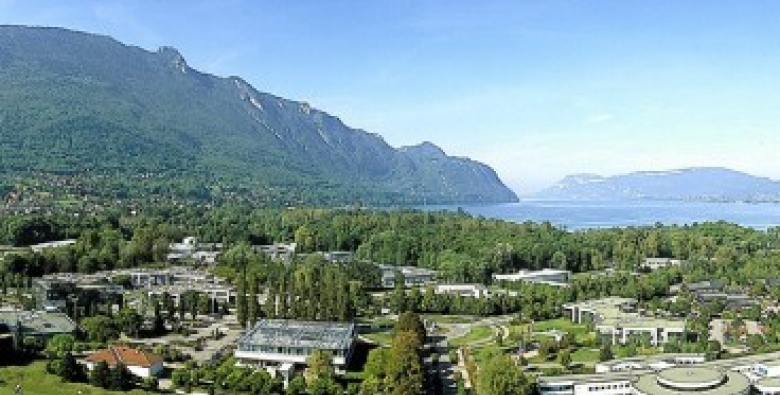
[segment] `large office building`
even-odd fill
[[[685,333],[685,320],[660,318],[642,315],[636,312],[636,300],[628,298],[610,297],[601,299],[572,303],[568,303],[563,306],[565,316],[569,317],[574,322],[580,324],[591,323],[599,334],[603,342],[608,342],[612,344],[625,344],[634,339],[640,339],[645,336],[649,336],[650,344],[657,346],[668,342],[674,339],[680,339]]]
[[[492,278],[496,281],[504,281],[515,282],[519,281],[557,286],[569,286],[571,281],[571,272],[567,270],[552,269],[546,268],[541,270],[535,271],[522,270],[516,273],[508,274],[494,274]]]
[[[276,319],[261,319],[254,327],[238,340],[238,345],[234,354],[239,364],[259,367],[274,368],[284,372],[289,372],[307,364],[307,360],[315,350],[320,350],[330,352],[332,356],[332,362],[338,373],[345,371],[352,355],[355,342],[356,330],[354,323],[323,322]]]
[[[543,395],[677,395],[686,393],[708,395],[774,395],[780,393],[780,370],[778,364],[780,353],[775,353],[741,358],[704,362],[695,355],[677,355],[677,359],[669,358],[661,365],[656,362],[615,361],[612,369],[594,374],[551,376],[544,376],[537,379],[538,392]],[[661,357],[651,357],[657,359]]]

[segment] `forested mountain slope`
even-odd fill
[[[249,193],[264,202],[317,204],[370,203],[375,204],[429,202],[447,203],[515,201],[516,197],[487,165],[466,159],[453,157],[416,148],[394,149],[379,136],[348,127],[337,118],[308,105],[260,92],[239,77],[220,78],[191,69],[178,51],[167,46],[154,52],[122,44],[108,37],[54,28],[0,26],[0,168],[6,180],[19,173],[29,177],[49,177],[47,182],[81,185],[75,193],[105,195],[126,198],[142,193],[207,200],[228,194]]]
[[[549,199],[613,200],[640,199],[701,200],[734,201],[738,200],[759,201],[768,201],[780,199],[780,182],[763,177],[759,177],[729,169],[703,167],[705,168],[690,168],[665,171],[655,171],[637,172],[609,177],[603,177],[598,175],[584,174],[568,176],[555,185],[539,193],[535,197]]]

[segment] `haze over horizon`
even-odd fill
[[[161,46],[176,46],[192,68],[222,76],[239,75],[262,91],[305,102],[341,118],[348,125],[382,135],[393,147],[431,141],[452,155],[467,156],[493,166],[508,185],[522,195],[544,188],[568,174],[591,173],[607,176],[637,171],[701,167],[725,167],[775,179],[780,178],[780,165],[773,152],[780,144],[780,122],[773,112],[780,103],[780,40],[780,26],[775,22],[780,3],[766,1],[740,2],[671,1],[643,2],[599,1],[583,3],[560,1],[531,2],[495,1],[482,2],[346,1],[297,4],[281,1],[171,1],[161,2],[78,0],[65,3],[52,0],[0,0],[0,24],[56,26],[112,36],[121,42],[153,50]]]

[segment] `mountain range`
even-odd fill
[[[20,173],[28,177],[58,176],[55,182],[71,186],[76,182],[75,194],[93,194],[124,198],[150,195],[177,195],[208,200],[220,196],[251,194],[266,202],[315,204],[364,203],[378,204],[511,202],[518,199],[489,166],[466,158],[449,156],[431,142],[395,149],[377,135],[346,126],[340,119],[301,101],[293,101],[260,91],[238,76],[218,77],[190,68],[182,54],[170,46],[151,51],[121,43],[109,37],[57,28],[0,26],[0,172],[7,181]]]
[[[753,201],[772,201],[780,199],[780,182],[768,178],[755,176],[730,169],[713,167],[701,167],[662,171],[646,171],[608,177],[592,174],[580,174],[567,176],[556,184],[534,195],[533,198],[556,200],[627,200],[644,199],[667,200]]]

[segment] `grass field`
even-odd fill
[[[483,325],[479,325],[471,328],[467,334],[463,336],[453,339],[450,343],[450,345],[457,347],[465,346],[478,341],[486,339],[490,339],[495,335],[493,328]]]
[[[45,373],[45,362],[41,361],[37,361],[27,366],[20,366],[0,367],[0,394],[12,394],[17,383],[21,383],[24,395],[83,395],[116,394],[150,395],[154,393],[139,390],[135,390],[128,392],[121,392],[109,391],[87,385],[88,384],[63,383],[59,377]]]
[[[378,332],[361,334],[361,336],[374,342],[382,346],[390,346],[392,342],[393,338],[393,333],[390,331],[386,332]]]
[[[572,362],[576,362],[588,364],[589,363],[594,363],[598,362],[600,352],[598,349],[586,348],[581,348],[571,353]]]
[[[568,332],[574,336],[575,343],[582,344],[592,341],[595,337],[594,333],[590,331],[587,325],[576,324],[569,320],[561,318],[549,320],[534,322],[532,328],[532,332],[544,332],[554,330]],[[517,334],[527,333],[528,329],[528,324],[523,324],[521,325],[514,325],[510,327],[510,333]]]
[[[427,315],[422,318],[439,323],[448,324],[455,324],[470,323],[478,321],[480,318],[472,316],[450,315]]]
[[[484,363],[493,356],[503,353],[502,349],[495,344],[496,343],[492,343],[484,347],[476,348],[472,351],[472,355],[476,364],[479,366]]]

